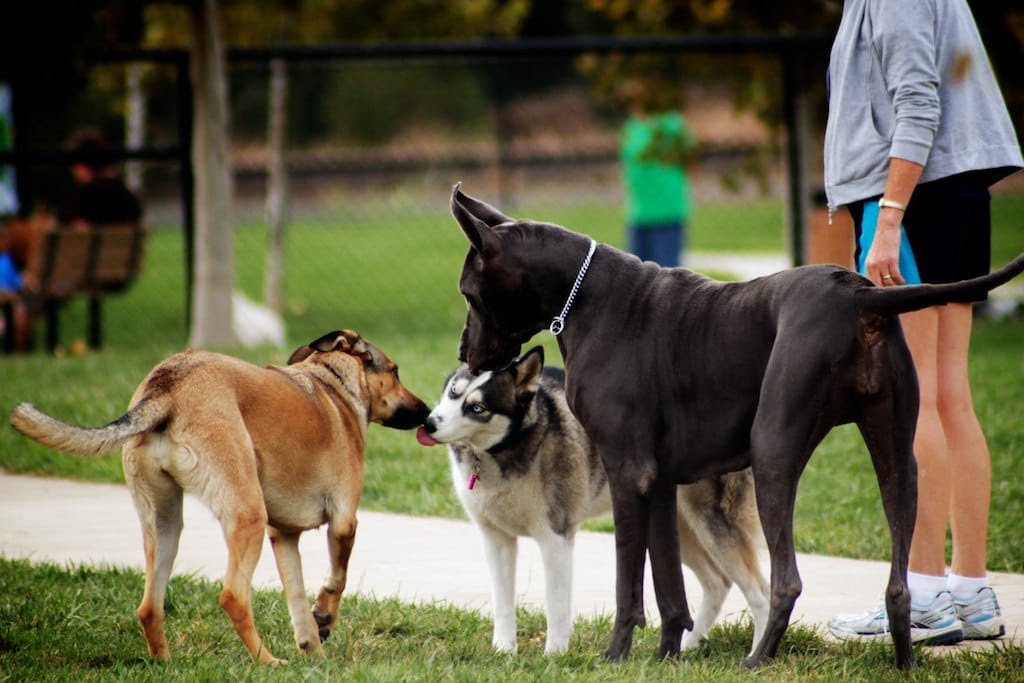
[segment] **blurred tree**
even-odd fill
[[[193,0],[188,4],[191,27],[191,71],[194,96],[192,157],[195,176],[195,244],[190,346],[202,348],[213,346],[233,346],[237,340],[232,325],[232,294],[235,283],[233,233],[231,214],[232,181],[228,156],[229,137],[224,52],[219,24],[217,0]]]
[[[842,0],[777,0],[770,2],[749,0],[568,0],[588,11],[592,20],[614,35],[634,36],[683,35],[689,34],[772,35],[820,32],[830,35],[835,32],[842,14]],[[1024,4],[1019,0],[968,0],[995,68],[1019,134],[1024,136],[1024,71],[1019,68],[1024,55]],[[613,85],[636,73],[643,75],[664,69],[669,58],[653,59],[648,55],[629,59],[615,58],[586,65],[600,91],[611,101],[617,100]],[[775,78],[764,61],[755,56],[744,60],[741,70],[733,76],[736,81],[750,86],[735,88],[738,106],[752,108],[771,122],[770,112],[780,111],[780,107],[763,99],[765,92],[781,92],[780,88],[760,88],[765,79]],[[824,75],[827,64],[827,53],[801,66],[811,74],[820,74],[823,107]],[[706,82],[718,81],[713,58],[695,66],[707,75]]]

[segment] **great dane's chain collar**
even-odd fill
[[[597,246],[597,242],[591,238],[589,249],[586,257],[579,271],[566,302],[560,314],[553,319],[549,327],[549,331],[554,335],[557,336],[563,331],[566,317],[588,269]]]

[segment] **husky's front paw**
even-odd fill
[[[568,649],[569,637],[552,637],[550,634],[546,641],[545,650],[545,656],[557,656],[565,653]]]
[[[690,632],[686,632],[682,638],[681,647],[681,651],[687,651],[695,649],[699,646],[704,638],[704,634]]]
[[[498,652],[513,654],[517,653],[517,642],[515,636],[500,636],[496,633],[492,640],[492,647]]]

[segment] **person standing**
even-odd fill
[[[649,113],[641,94],[634,94],[629,116],[622,131],[620,153],[626,197],[627,249],[643,260],[653,261],[665,267],[678,266],[685,247],[687,226],[692,210],[689,182],[685,167],[686,156],[693,146],[693,139],[684,119],[678,111],[671,110]]]
[[[970,9],[965,0],[846,0],[829,61],[829,106],[824,155],[826,191],[830,209],[846,205],[854,219],[856,235],[855,260],[858,270],[878,286],[948,282],[988,273],[990,266],[990,185],[1024,167],[1020,147]],[[973,302],[965,300],[900,316],[917,372],[921,400],[914,445],[918,468],[917,518],[910,551],[908,583],[911,595],[912,641],[931,645],[1000,637],[1005,631],[997,599],[986,575],[986,549],[992,468],[987,443],[974,411],[968,377],[968,358]],[[885,610],[883,606],[863,613],[839,615],[829,621],[830,632],[840,638],[870,639],[889,636]],[[947,576],[945,563],[946,528],[952,532],[952,558]]]

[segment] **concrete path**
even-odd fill
[[[43,562],[143,567],[141,532],[127,489],[118,485],[90,484],[0,473],[0,556]],[[347,590],[379,598],[394,596],[409,603],[442,603],[490,613],[489,581],[479,536],[470,522],[361,511]],[[873,606],[882,596],[888,572],[888,564],[803,554],[797,558],[805,589],[795,608],[792,621],[824,632],[828,618],[835,613],[859,611]],[[580,532],[576,544],[574,583],[575,615],[589,618],[614,612],[614,541],[611,534]],[[226,550],[219,526],[210,513],[196,498],[186,497],[184,530],[174,572],[221,580],[226,566]],[[1024,575],[993,573],[989,577],[999,597],[1007,627],[1007,640],[1024,644]],[[543,610],[543,570],[537,546],[526,538],[521,543],[517,574],[517,600],[538,610]],[[307,593],[316,592],[329,567],[323,530],[304,533],[301,544]],[[253,580],[258,587],[281,588],[268,541]],[[734,587],[725,603],[723,619],[746,617],[744,597]],[[691,610],[701,598],[696,578],[687,569],[686,584]],[[649,575],[645,589],[649,620],[658,620]],[[992,647],[989,643],[972,643],[971,647]]]

